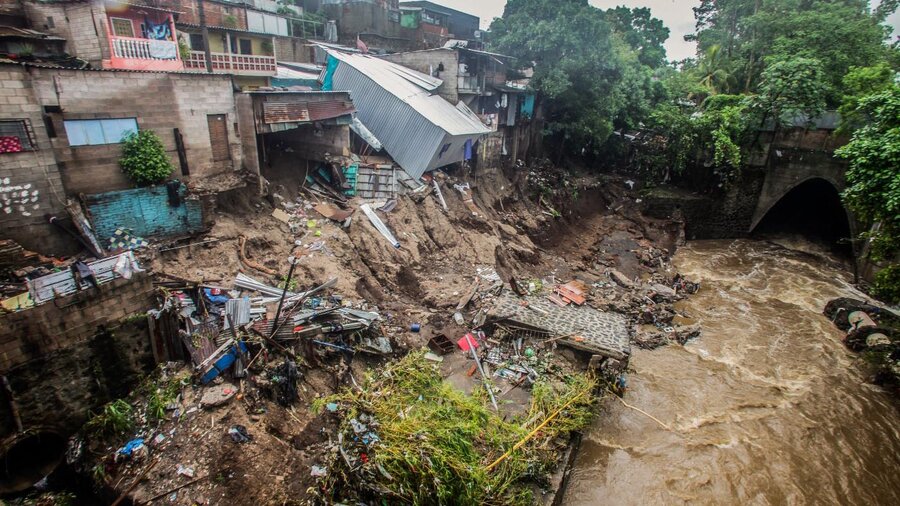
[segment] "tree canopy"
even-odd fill
[[[649,10],[620,8],[605,12],[590,5],[587,0],[509,0],[502,16],[491,25],[492,47],[501,52],[517,57],[518,61],[534,64],[533,86],[547,98],[547,129],[549,134],[557,136],[574,152],[603,144],[616,127],[635,127],[663,93],[661,85],[653,79],[653,69],[663,65],[665,52],[662,45],[668,36],[668,31],[659,20],[651,17]]]

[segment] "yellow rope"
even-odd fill
[[[634,406],[630,405],[624,401],[625,400],[615,395],[613,396],[616,398],[626,407],[636,411],[648,417],[653,420],[661,426],[667,430],[672,431],[670,427],[655,417],[644,411]]]
[[[489,472],[493,468],[507,458],[515,451],[523,445],[545,426],[548,423],[552,420],[563,410],[572,404],[576,400],[584,395],[585,392],[583,391],[571,399],[564,405],[558,409],[543,422],[518,442],[508,451],[488,466],[485,471]]]

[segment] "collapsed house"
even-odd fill
[[[453,106],[435,93],[443,81],[373,56],[328,51],[328,63],[321,77],[324,90],[344,90],[350,92],[358,112],[358,118],[379,140],[388,154],[415,180],[426,172],[471,158],[475,141],[491,132],[463,102]]]

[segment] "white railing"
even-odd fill
[[[213,71],[223,73],[246,74],[275,74],[277,71],[277,64],[274,56],[245,55],[210,52]],[[185,61],[185,68],[193,70],[206,70],[205,55],[204,51],[191,51],[190,58]]]
[[[119,58],[136,59],[163,60],[169,60],[177,58],[178,50],[177,46],[174,42],[166,41],[153,41],[154,44],[171,44],[173,53],[176,58],[158,58],[153,56],[150,47],[151,40],[146,39],[119,37],[112,37],[114,55]]]

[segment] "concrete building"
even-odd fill
[[[0,63],[0,84],[8,96],[0,97],[0,136],[5,142],[0,154],[0,225],[4,238],[12,238],[27,248],[46,254],[65,253],[71,242],[48,222],[45,215],[65,215],[66,201],[82,194],[94,194],[133,187],[119,166],[122,136],[128,132],[149,129],[159,136],[175,168],[171,178],[196,181],[234,172],[242,167],[242,153],[230,77],[226,75],[65,69],[39,64]],[[154,100],[141,100],[152,95]]]

